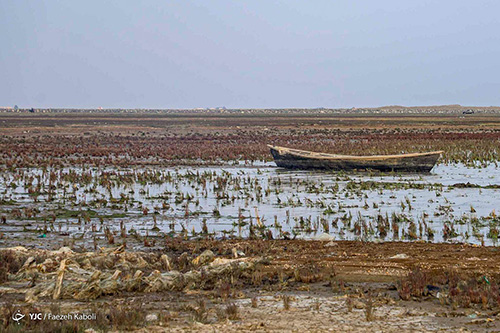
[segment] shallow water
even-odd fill
[[[20,238],[28,232],[41,233],[44,226],[49,225],[47,237],[56,237],[57,233],[69,233],[71,237],[82,237],[89,240],[95,236],[102,237],[104,227],[119,232],[121,220],[129,234],[132,228],[141,235],[183,234],[189,237],[199,237],[205,220],[207,232],[219,237],[223,235],[249,237],[251,224],[255,236],[314,238],[326,232],[336,239],[393,240],[424,240],[496,244],[496,230],[500,221],[494,212],[500,208],[500,189],[483,187],[500,184],[500,168],[493,165],[483,168],[468,168],[462,165],[439,165],[429,174],[352,174],[306,171],[288,171],[265,164],[260,166],[153,168],[118,169],[114,168],[92,169],[68,168],[54,171],[51,182],[48,172],[33,169],[1,174],[0,189],[2,203],[0,209],[10,222],[6,225],[0,225],[0,230],[9,238]],[[35,188],[39,181],[35,176],[40,176],[41,190],[35,201],[33,195],[29,195],[28,182]],[[26,208],[37,208],[36,217],[28,217],[23,213]],[[21,216],[14,217],[11,209],[20,209]],[[77,211],[72,214],[64,214],[65,210]],[[71,179],[70,173],[77,175],[77,179]],[[49,196],[49,182],[53,193]],[[52,224],[52,215],[57,215]],[[448,233],[443,229],[448,224]],[[432,238],[426,230],[432,231]],[[94,213],[84,213],[89,209]]]

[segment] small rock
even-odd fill
[[[152,314],[148,314],[145,319],[147,323],[148,322],[153,322],[158,321],[158,315],[155,313],[150,313]]]
[[[407,259],[408,257],[408,255],[404,253],[400,253],[402,254],[393,255],[395,256],[390,257],[390,259]]]
[[[325,245],[325,247],[329,247],[338,246],[338,244],[336,242],[332,241],[331,241]]]
[[[315,240],[324,241],[330,241],[334,240],[334,236],[330,235],[326,233],[324,233],[314,238]]]

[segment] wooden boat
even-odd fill
[[[414,172],[430,172],[436,163],[443,151],[437,151],[421,153],[415,153],[395,155],[352,156],[348,155],[339,155],[306,151],[276,146],[268,145],[273,156],[277,166],[290,169],[312,169],[337,170],[368,170],[391,171]]]

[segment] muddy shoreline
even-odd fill
[[[494,299],[464,303],[466,295],[453,289],[468,281],[487,279],[488,283],[477,284],[478,290],[494,285],[500,276],[497,267],[500,254],[497,248],[455,244],[403,243],[399,242],[373,243],[354,241],[252,240],[210,240],[188,241],[172,238],[161,251],[131,252],[121,247],[102,248],[97,252],[77,253],[68,248],[56,250],[28,250],[21,248],[1,249],[0,254],[11,253],[19,260],[17,272],[9,273],[9,278],[0,285],[1,305],[7,330],[17,327],[7,315],[18,309],[27,312],[36,310],[45,313],[97,313],[98,320],[78,323],[80,329],[126,329],[112,320],[137,312],[134,320],[124,322],[130,330],[158,331],[195,330],[253,331],[342,330],[424,331],[435,330],[455,331],[459,328],[470,330],[496,330],[500,328],[496,319],[500,309]],[[44,294],[44,287],[57,283],[62,261],[66,264],[61,293],[55,298],[54,287]],[[100,289],[90,288],[84,293],[96,271],[100,271]],[[169,277],[173,274],[184,274],[184,278],[172,280],[158,284],[158,276]],[[26,329],[41,330],[44,323],[24,323]],[[408,282],[414,284],[406,297],[403,286]],[[70,325],[70,320],[50,323],[56,325]],[[418,295],[417,283],[424,283],[424,290]],[[71,281],[79,281],[78,288],[72,287]],[[114,285],[108,282],[117,276]],[[34,290],[38,290],[38,296],[34,298]],[[221,269],[225,265],[232,268]]]

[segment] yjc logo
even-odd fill
[[[25,315],[21,313],[19,309],[13,314],[12,319],[18,323],[16,324],[20,324],[20,320],[22,320],[25,316]]]
[[[30,313],[29,316],[30,316],[30,320],[42,320],[42,313]]]

